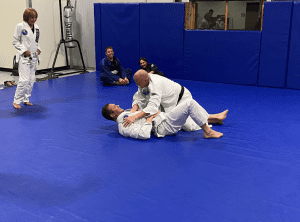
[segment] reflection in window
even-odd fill
[[[228,18],[230,18],[229,27],[228,25],[228,30],[260,30],[261,28],[261,7],[260,2],[255,2],[235,1],[230,1],[228,5]]]
[[[196,9],[197,29],[215,29],[224,30],[225,26],[225,16],[226,2],[224,1],[221,1],[217,2],[196,2]]]
[[[247,1],[209,1],[195,1],[184,3],[186,4],[185,11],[185,29],[197,29],[220,30],[261,30],[262,19],[263,11],[263,0],[259,1],[255,1],[251,0]]]

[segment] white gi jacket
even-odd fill
[[[134,113],[130,113],[130,109],[128,109],[119,115],[116,121],[118,125],[118,128],[119,132],[122,136],[135,138],[136,139],[148,139],[151,137],[152,123],[146,123],[146,118],[142,118],[137,120],[134,122],[129,126],[125,127],[123,126],[123,122],[126,117],[131,116],[141,111],[138,111]]]
[[[13,44],[14,46],[17,50],[16,61],[18,62],[21,56],[22,60],[22,64],[30,61],[30,57],[24,57],[24,52],[28,50],[29,51],[31,52],[31,60],[39,60],[38,57],[37,52],[38,48],[41,51],[40,47],[38,43],[40,34],[39,27],[37,24],[34,24],[34,34],[32,31],[28,23],[24,21],[18,24],[17,24],[14,35],[13,40]]]
[[[119,132],[122,136],[135,138],[136,139],[143,139],[145,140],[150,138],[151,136],[151,131],[153,131],[157,137],[162,137],[166,136],[162,134],[161,135],[156,132],[157,131],[155,126],[159,125],[161,122],[165,120],[165,118],[164,113],[160,113],[158,116],[153,119],[153,125],[152,122],[146,122],[147,117],[144,117],[135,121],[129,126],[125,127],[123,126],[123,122],[126,117],[134,115],[140,112],[141,111],[138,111],[134,113],[130,113],[130,109],[128,109],[119,115],[116,121],[118,125],[118,128]]]
[[[149,85],[144,88],[138,87],[138,91],[134,94],[132,106],[136,104],[140,107],[138,108],[143,111],[152,115],[158,112],[160,105],[162,105],[165,113],[169,113],[176,107],[181,89],[181,85],[167,78],[157,75],[152,74],[148,74],[150,77]],[[195,123],[190,117],[188,117],[185,124],[181,127],[186,131],[190,131],[199,130],[200,126]],[[184,88],[184,93],[180,101],[179,101],[178,105],[182,103],[188,99],[192,99],[192,96],[190,92],[187,88]]]
[[[137,120],[136,120],[128,127],[123,126],[124,119],[130,116],[137,114],[142,111],[138,111],[134,113],[130,113],[130,109],[125,110],[124,112],[119,115],[116,121],[118,125],[118,129],[120,134],[126,137],[130,137],[138,139],[149,139],[151,135],[151,130],[158,137],[164,137],[165,135],[169,135],[176,134],[181,128],[185,123],[188,118],[192,118],[195,122],[198,127],[190,130],[198,130],[202,125],[207,124],[207,120],[209,116],[205,109],[194,100],[191,98],[185,100],[173,109],[168,113],[160,112],[160,114],[153,118],[152,123],[146,123],[147,116]]]
[[[167,78],[157,75],[149,74],[150,78],[150,81],[148,86],[144,88],[138,87],[138,91],[134,94],[132,106],[136,104],[146,113],[152,115],[158,112],[160,105],[162,105],[166,112],[167,112],[176,106],[181,89],[181,85]],[[187,91],[189,90],[184,89]]]

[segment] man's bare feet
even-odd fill
[[[208,139],[209,138],[219,138],[223,136],[223,133],[218,132],[213,130],[210,130],[208,133],[204,131],[204,138]]]
[[[223,123],[223,121],[227,116],[229,110],[226,110],[222,112],[217,114],[213,114],[209,115],[208,122],[209,123],[219,124],[222,125]]]
[[[33,104],[29,102],[23,102],[24,105],[32,106]]]
[[[19,104],[13,103],[14,108],[19,109],[21,109],[21,106]]]

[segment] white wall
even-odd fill
[[[1,27],[2,32],[0,44],[0,67],[3,68],[7,68],[12,69],[13,64],[13,58],[16,53],[16,51],[12,43],[16,25],[21,22],[23,21],[23,13],[26,8],[27,1],[23,0],[10,0],[8,1],[0,0],[0,7],[1,11],[0,15]]]
[[[42,52],[40,56],[41,60],[40,65],[36,67],[38,70],[43,69],[51,68],[54,60],[54,58],[58,44],[61,38],[59,10],[59,0],[49,0],[45,1],[37,0],[32,0],[32,6],[38,13],[38,18],[36,24],[38,24],[40,28],[40,35],[39,42]],[[66,62],[64,48],[62,44],[54,67],[59,67],[66,66]],[[66,5],[66,0],[62,0],[62,5]]]

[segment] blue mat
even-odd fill
[[[114,122],[105,120],[101,115],[101,107],[109,102],[118,104],[122,107],[130,108],[133,93],[138,89],[135,84],[125,87],[105,87],[99,84],[99,72],[85,74],[35,83],[31,100],[36,105],[16,110],[11,106],[16,87],[0,90],[1,158],[0,165],[0,217],[2,221],[53,221],[57,222],[70,221],[74,222],[99,221],[170,221],[174,222],[189,221],[229,222],[236,221],[297,221],[300,216],[299,143],[299,124],[300,91],[293,90],[177,80],[192,92],[194,98],[210,113],[214,113],[229,109],[229,114],[223,126],[213,126],[213,129],[224,133],[224,138],[213,140],[204,139],[201,131],[193,132],[180,132],[176,135],[159,139],[153,136],[147,141],[140,141],[120,136]]]

